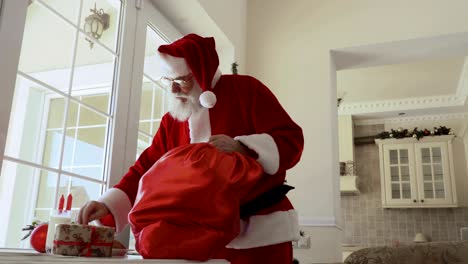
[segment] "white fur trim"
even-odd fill
[[[128,215],[132,207],[129,199],[125,192],[117,188],[111,188],[98,199],[99,202],[103,202],[107,207],[112,214],[114,218],[116,225],[116,232],[119,233],[125,228],[128,223]]]
[[[291,241],[299,240],[300,234],[298,220],[298,213],[293,209],[288,211],[279,211],[266,215],[257,215],[250,217],[248,221],[241,221],[241,231],[239,235],[226,246],[227,248],[242,249],[266,246]]]
[[[212,81],[211,88],[213,89],[216,85],[222,75],[221,71],[218,68],[217,71],[216,71]]]
[[[257,161],[261,164],[265,172],[269,174],[274,174],[278,171],[279,167],[279,160],[280,158],[278,148],[273,138],[268,134],[251,134],[253,135],[240,136],[233,138],[240,141],[250,149],[255,151],[258,155]]]
[[[199,97],[200,104],[205,108],[213,108],[217,101],[216,96],[212,91],[204,91]]]
[[[179,57],[175,57],[168,54],[157,52],[159,53],[160,61],[160,73],[161,75],[166,77],[173,78],[188,75],[191,71],[187,63],[186,62],[185,58]]]
[[[200,110],[192,114],[188,121],[189,125],[190,141],[192,143],[209,142],[208,141],[211,135],[211,129],[209,115],[209,110],[206,108],[201,108]]]

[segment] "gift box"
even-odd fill
[[[115,229],[110,227],[72,224],[58,224],[56,227],[52,253],[54,254],[72,256],[99,257],[112,257],[112,246],[114,238]]]

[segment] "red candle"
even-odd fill
[[[58,209],[59,213],[62,213],[64,206],[64,195],[62,194],[60,199],[59,202]]]
[[[71,193],[69,194],[68,194],[66,207],[66,211],[70,211],[72,206],[72,202],[73,198]]]

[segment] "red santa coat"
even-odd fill
[[[141,176],[165,153],[175,147],[186,144],[201,142],[207,142],[211,135],[224,134],[239,140],[246,146],[258,154],[258,162],[263,166],[265,173],[260,184],[255,187],[258,194],[284,183],[287,169],[291,168],[299,161],[303,148],[303,136],[301,128],[292,120],[269,89],[259,81],[252,77],[240,75],[222,75],[217,71],[213,80],[213,89],[218,101],[212,109],[203,108],[184,123],[174,119],[169,113],[163,117],[158,131],[154,138],[151,146],[144,151],[120,182],[102,196],[99,200],[105,203],[114,217],[116,224],[117,231],[121,231],[128,223],[127,216],[135,200]],[[226,247],[239,249],[260,247],[299,239],[298,217],[289,200],[285,198],[282,202],[259,212],[255,215],[241,221],[241,234]]]

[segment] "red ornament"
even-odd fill
[[[45,253],[46,238],[47,236],[48,226],[47,222],[36,227],[32,232],[30,238],[30,243],[32,247],[32,248],[41,253]]]

